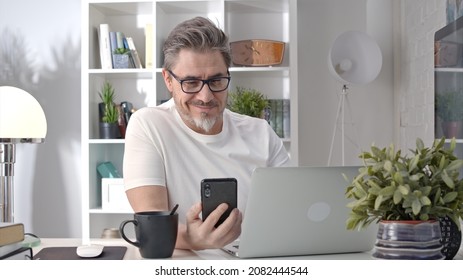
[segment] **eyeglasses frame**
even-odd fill
[[[170,75],[178,82],[180,83],[181,88],[184,93],[189,94],[195,94],[200,92],[203,88],[206,83],[208,87],[211,92],[216,93],[222,92],[226,90],[229,86],[231,78],[231,76],[226,76],[228,77],[222,76],[216,77],[204,80],[202,79],[191,78],[185,79],[181,79],[170,70],[167,70]],[[188,81],[192,81],[192,80],[196,81],[200,81],[203,83],[202,84],[198,91],[192,92],[186,92],[183,87],[183,82]],[[219,78],[223,79],[224,78],[228,80],[227,85],[223,90],[212,90],[209,84],[212,81],[217,79]],[[227,71],[227,74],[230,75],[229,71]]]

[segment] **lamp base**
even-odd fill
[[[14,222],[13,205],[14,200],[13,189],[13,177],[14,173],[15,153],[15,143],[0,143],[0,222]]]

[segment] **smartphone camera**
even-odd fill
[[[209,184],[206,184],[204,187],[204,195],[207,199],[208,198],[211,196],[211,188]]]

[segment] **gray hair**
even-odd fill
[[[170,70],[176,62],[179,53],[181,49],[188,49],[203,53],[210,51],[214,51],[218,50],[222,55],[228,70],[231,64],[231,58],[230,47],[228,41],[228,36],[211,21],[209,19],[202,17],[196,17],[194,18],[183,22],[177,25],[170,33],[164,44],[163,50],[164,56],[164,63],[163,68]]]

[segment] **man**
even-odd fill
[[[197,17],[179,24],[171,32],[164,45],[164,63],[162,73],[166,86],[172,97],[169,101],[159,106],[140,109],[132,115],[127,129],[123,169],[127,196],[135,212],[151,210],[167,210],[177,203],[180,221],[176,247],[197,250],[222,247],[236,239],[241,231],[242,213],[245,209],[252,171],[258,166],[282,166],[290,161],[282,142],[265,120],[241,115],[230,111],[226,108],[230,75],[228,70],[231,64],[231,58],[228,37],[209,20],[201,17]],[[203,178],[224,178],[235,177],[238,182],[238,206],[220,226],[214,227],[219,218],[227,209],[226,203],[221,205],[203,222],[201,218],[200,183]]]

